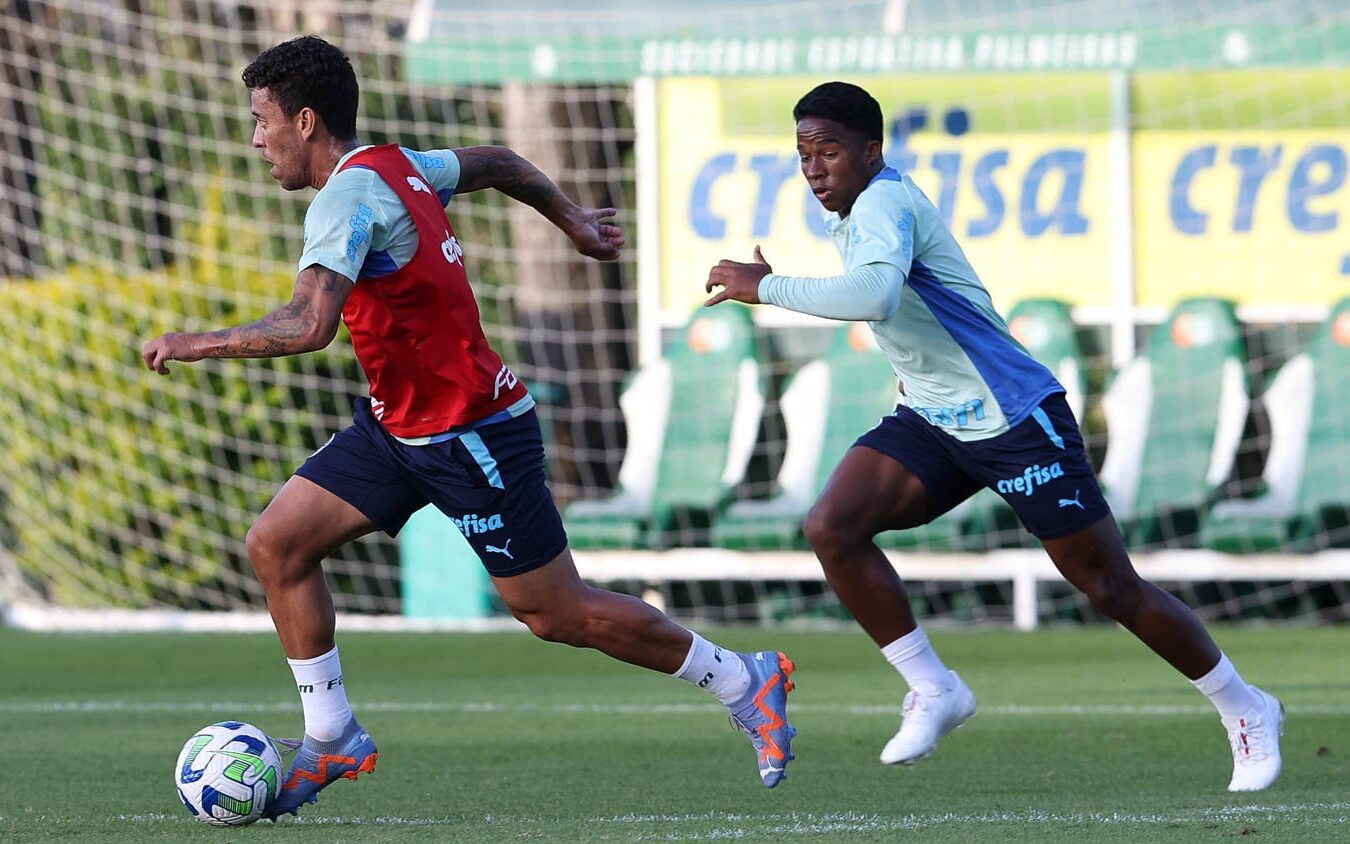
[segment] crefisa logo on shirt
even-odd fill
[[[1053,479],[1063,477],[1064,472],[1060,463],[1056,462],[1044,467],[1038,464],[1026,468],[1021,476],[999,480],[996,486],[997,491],[1001,493],[1019,492],[1031,497],[1037,488],[1049,482]]]
[[[373,210],[365,204],[359,204],[356,213],[349,218],[350,232],[346,248],[347,260],[355,261],[361,244],[365,243],[370,237],[370,229],[373,217]]]

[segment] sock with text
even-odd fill
[[[353,716],[346,695],[344,681],[337,648],[316,658],[300,660],[287,659],[294,676],[303,707],[306,735],[320,741],[332,741],[341,736],[344,729]]]
[[[689,652],[681,668],[672,675],[705,689],[729,706],[742,698],[749,687],[751,680],[749,673],[738,654],[709,642],[691,631],[692,640]]]

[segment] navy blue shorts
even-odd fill
[[[1041,540],[1068,536],[1100,520],[1110,512],[1087,455],[1077,423],[1061,392],[1047,397],[1033,415],[999,436],[979,441],[959,441],[903,405],[856,441],[856,445],[869,447],[901,463],[922,481],[927,495],[929,522],[951,509],[985,486],[994,489],[1012,508],[1026,529]]]
[[[533,408],[519,416],[479,427],[445,442],[417,446],[405,445],[389,434],[371,414],[368,398],[355,402],[354,422],[312,455],[296,472],[357,508],[388,535],[395,536],[414,512],[431,503],[448,516],[462,532],[491,576],[504,577],[520,574],[547,564],[562,552],[568,543],[562,522],[547,485],[541,431]]]

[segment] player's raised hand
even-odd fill
[[[622,228],[611,219],[618,213],[615,208],[582,208],[581,224],[573,226],[568,233],[578,252],[588,257],[604,261],[611,261],[619,258],[625,241]]]
[[[711,269],[704,290],[711,294],[717,286],[723,288],[704,302],[704,306],[709,307],[727,300],[733,300],[751,304],[761,304],[758,294],[759,284],[763,277],[772,272],[772,268],[764,258],[758,244],[754,249],[754,263],[742,263],[724,259]]]
[[[142,356],[147,368],[161,375],[166,375],[171,373],[166,364],[171,360],[190,362],[202,359],[202,355],[195,350],[195,345],[192,341],[193,335],[181,333],[166,333],[146,343],[142,350]]]

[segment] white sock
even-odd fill
[[[929,682],[941,688],[946,688],[950,685],[951,673],[932,647],[925,633],[920,626],[911,632],[881,648],[884,657],[902,676],[911,689],[919,682]]]
[[[1196,688],[1208,697],[1223,718],[1239,718],[1260,705],[1260,700],[1238,673],[1226,655],[1221,652],[1220,659],[1214,668],[1202,677],[1191,681]]]
[[[305,733],[318,741],[330,741],[338,739],[353,716],[346,695],[337,647],[327,653],[315,658],[302,660],[287,659],[295,678],[304,713]]]
[[[672,675],[706,689],[726,705],[730,706],[740,700],[749,689],[751,678],[746,666],[735,652],[716,646],[691,631],[692,640],[689,652],[681,668]]]

